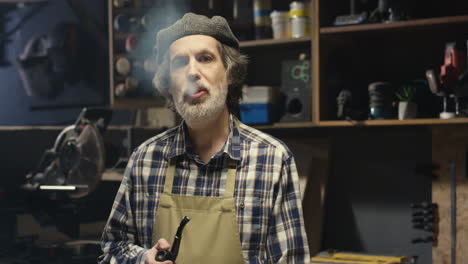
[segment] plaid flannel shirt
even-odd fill
[[[158,207],[158,199],[164,188],[165,175],[170,158],[177,157],[177,161],[172,193],[180,195],[223,196],[227,169],[227,159],[237,160],[237,171],[234,195],[242,249],[245,263],[309,263],[310,257],[303,219],[298,176],[293,155],[281,141],[241,123],[237,128],[231,116],[231,126],[230,135],[224,147],[205,165],[194,152],[187,135],[184,123],[146,141],[134,152],[128,164],[122,182],[115,199],[111,213],[102,236],[102,248],[104,253],[99,259],[99,263],[143,263],[147,250],[153,246],[156,241],[152,241],[152,233],[155,213]]]

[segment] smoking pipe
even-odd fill
[[[173,241],[171,250],[162,250],[157,252],[155,259],[156,261],[161,262],[168,260],[175,262],[175,261],[177,257],[180,245],[180,243],[182,236],[182,232],[185,226],[190,220],[191,219],[186,216],[185,215],[179,226],[175,235],[174,241]]]

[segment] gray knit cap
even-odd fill
[[[205,16],[192,13],[186,13],[183,17],[170,26],[161,30],[157,33],[155,50],[156,54],[156,65],[160,64],[164,55],[172,43],[176,40],[185,36],[192,35],[205,35],[213,37],[222,43],[237,49],[239,49],[239,42],[232,32],[225,18],[218,16],[211,17],[211,19]]]

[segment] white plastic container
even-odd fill
[[[241,103],[272,103],[273,101],[273,88],[269,86],[244,86],[242,90],[243,94],[242,98]]]
[[[307,36],[308,27],[307,22],[308,24],[308,18],[306,17],[293,17],[295,18],[291,18],[291,34],[292,38],[299,38]]]
[[[289,15],[287,11],[278,11],[274,10],[270,15],[272,23],[273,39],[289,38],[290,34],[289,33]]]

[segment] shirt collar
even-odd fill
[[[173,158],[181,155],[185,153],[185,124],[183,120],[176,128],[176,130],[175,135],[168,154],[168,159],[172,159]]]
[[[227,141],[224,146],[222,150],[215,155],[216,156],[220,154],[225,153],[232,159],[236,160],[240,160],[240,140],[239,129],[240,123],[237,118],[230,114],[230,132]],[[169,159],[182,155],[186,153],[190,153],[191,143],[189,138],[186,132],[186,125],[183,120],[180,125],[176,128],[176,132],[168,154]]]

